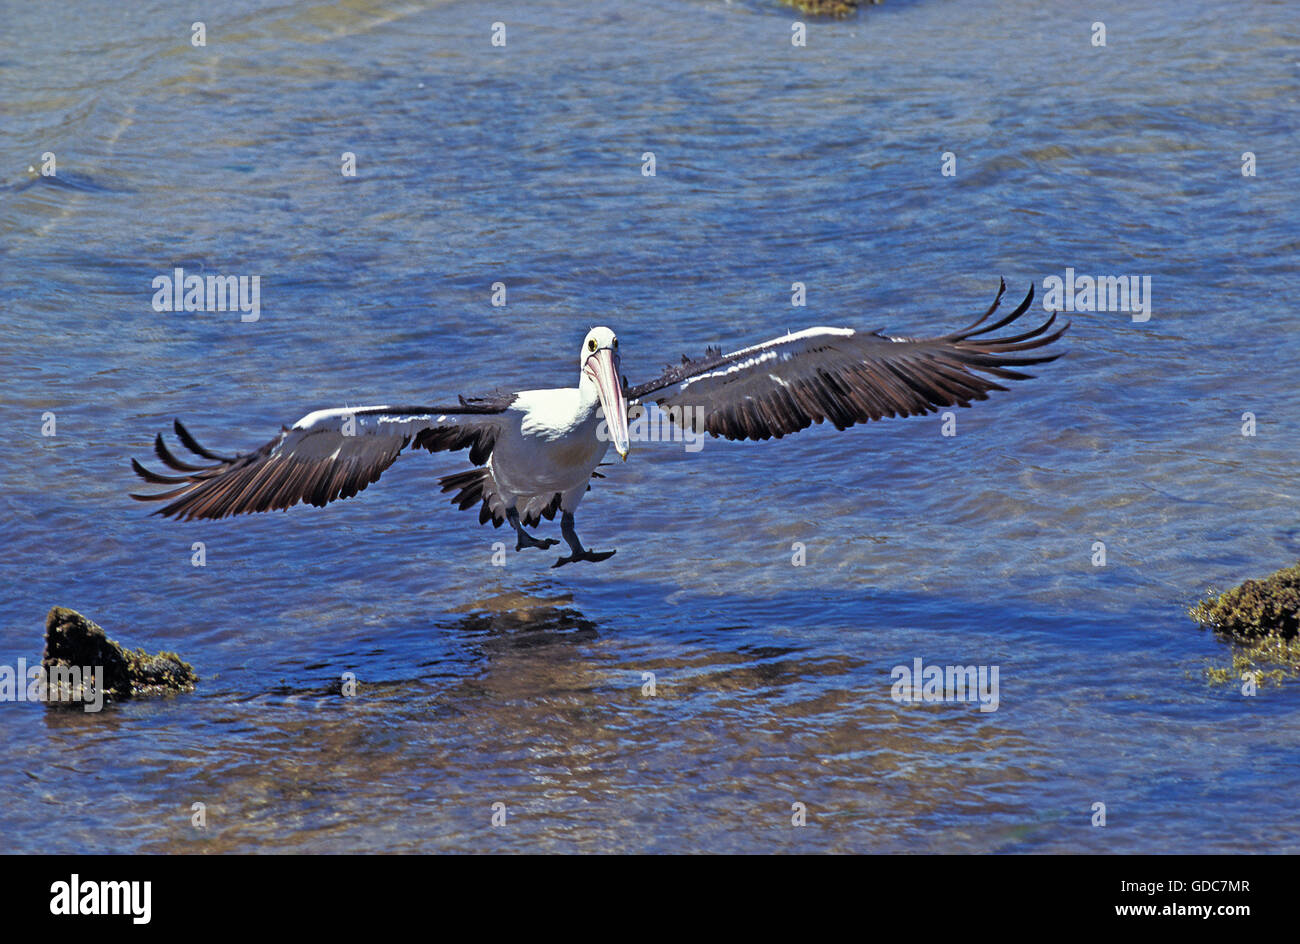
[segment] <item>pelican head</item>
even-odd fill
[[[625,461],[630,450],[629,441],[628,412],[621,379],[617,337],[609,328],[601,326],[591,329],[584,339],[580,356],[581,375],[584,381],[589,378],[594,384],[605,417],[610,439],[619,454]]]

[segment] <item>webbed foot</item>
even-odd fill
[[[599,552],[588,550],[584,550],[580,552],[576,551],[567,557],[561,557],[552,565],[552,569],[559,567],[565,564],[580,561],[585,561],[596,562],[603,561],[611,557],[616,553],[616,549],[607,551]]]
[[[559,543],[558,539],[540,539],[521,531],[518,535],[516,546],[516,551],[520,551],[526,548],[532,548],[547,549]]]

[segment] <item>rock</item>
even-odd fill
[[[813,16],[820,16],[840,18],[846,17],[857,11],[860,6],[866,3],[879,3],[881,0],[780,0],[783,4],[792,7],[801,12]]]
[[[1272,635],[1286,641],[1294,639],[1300,629],[1300,565],[1282,569],[1260,580],[1248,579],[1239,586],[1217,595],[1211,593],[1189,611],[1194,620],[1220,634],[1239,642],[1254,643]]]
[[[1231,665],[1206,670],[1211,681],[1227,684],[1251,678],[1257,683],[1281,683],[1284,679],[1300,677],[1300,565],[1282,569],[1262,579],[1248,579],[1239,586],[1218,594],[1212,593],[1189,610],[1189,616],[1233,644]]]
[[[194,669],[173,652],[161,652],[151,656],[142,649],[127,650],[109,638],[101,627],[74,610],[56,606],[47,614],[45,646],[42,664],[48,678],[55,678],[52,669],[103,667],[103,695],[111,700],[193,690],[198,680]],[[60,693],[51,692],[50,701],[85,701],[85,691],[65,689]],[[72,677],[81,678],[80,671]]]

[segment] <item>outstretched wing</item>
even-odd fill
[[[726,354],[711,349],[701,361],[685,358],[658,378],[627,390],[629,406],[655,401],[676,423],[732,440],[779,438],[828,419],[839,429],[882,417],[918,415],[987,398],[989,391],[1007,389],[996,381],[1029,379],[1032,375],[1011,369],[1052,361],[1060,354],[1027,353],[1053,343],[1070,327],[1068,323],[1052,332],[1056,313],[1035,328],[1012,335],[994,335],[1018,320],[1028,309],[1034,296],[1032,285],[1023,302],[1007,316],[989,323],[1006,289],[1003,281],[991,307],[968,327],[950,334],[926,339],[901,338],[837,327],[815,327]]]
[[[202,465],[176,458],[159,433],[154,444],[157,457],[178,475],[159,475],[132,459],[133,470],[148,483],[175,487],[161,493],[130,495],[140,501],[169,502],[156,513],[185,520],[285,509],[304,501],[320,507],[337,499],[352,497],[378,479],[408,444],[434,451],[469,449],[472,462],[482,465],[490,455],[513,396],[487,400],[462,400],[458,407],[373,407],[323,410],[309,414],[255,451],[228,456],[203,448],[177,419],[174,424],[175,433],[188,451],[209,462]]]

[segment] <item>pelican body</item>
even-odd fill
[[[517,534],[516,550],[552,547],[556,539],[539,539],[526,531],[561,513],[561,534],[571,550],[552,565],[608,559],[614,552],[586,550],[576,533],[574,514],[611,445],[625,461],[629,453],[629,412],[653,401],[678,425],[692,424],[698,432],[733,440],[778,438],[828,420],[839,429],[890,416],[911,416],[987,398],[988,391],[1007,389],[991,378],[1017,380],[1031,376],[1010,368],[1052,361],[1060,354],[1027,353],[1059,339],[1069,324],[1051,332],[1057,314],[1035,328],[1010,336],[987,336],[1017,320],[1029,307],[1034,291],[1008,316],[988,324],[1006,288],[1004,283],[990,308],[965,329],[933,338],[913,339],[837,327],[809,328],[726,354],[714,348],[697,360],[686,357],[650,382],[629,389],[622,378],[617,336],[607,327],[594,327],[582,341],[577,388],[539,389],[475,399],[460,398],[456,406],[336,408],[311,412],[255,451],[228,456],[203,448],[177,419],[173,428],[184,447],[210,464],[178,459],[158,434],[154,452],[176,475],[155,473],[132,459],[136,473],[151,484],[172,486],[162,493],[131,495],[138,500],[168,502],[156,513],[188,520],[288,508],[303,501],[319,506],[355,495],[377,479],[409,445],[435,451],[467,450],[474,468],[440,478],[440,485],[461,510],[479,506],[479,523],[510,524]]]

